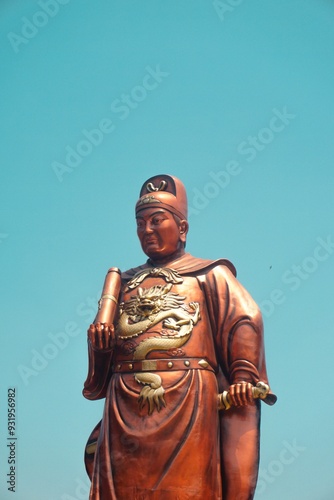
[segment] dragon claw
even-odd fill
[[[161,384],[161,378],[157,374],[147,373],[135,374],[135,380],[139,383],[144,384],[144,386],[141,390],[140,394],[138,398],[138,403],[141,409],[145,406],[146,402],[148,405],[148,414],[151,415],[156,407],[158,413],[161,409],[161,408],[166,406],[166,403],[164,399],[164,395],[165,391]]]

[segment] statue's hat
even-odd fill
[[[171,175],[161,174],[149,178],[143,185],[140,192],[140,197],[136,205],[136,214],[146,208],[153,208],[155,207],[165,209],[183,219],[187,220],[187,197],[185,188],[182,182],[177,178]]]

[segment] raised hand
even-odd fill
[[[115,338],[114,325],[106,323],[102,323],[98,322],[94,324],[91,324],[88,330],[88,338],[91,345],[94,350],[101,351],[109,351],[113,349],[115,344]]]

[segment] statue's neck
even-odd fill
[[[185,252],[184,248],[182,248],[170,255],[160,259],[153,259],[149,258],[147,262],[154,267],[163,267],[172,262],[178,259],[183,256]]]

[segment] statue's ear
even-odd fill
[[[189,224],[188,224],[187,220],[183,219],[185,220],[181,220],[179,224],[180,238],[181,241],[185,243],[186,241],[186,236],[189,228]]]
[[[143,294],[143,290],[140,286],[138,289],[138,296],[141,298]]]

